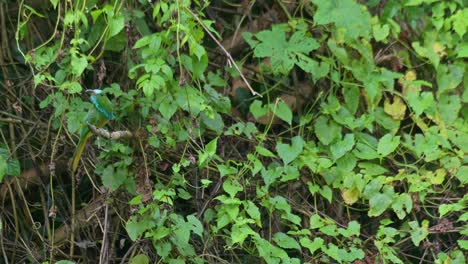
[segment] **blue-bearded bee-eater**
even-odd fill
[[[85,91],[91,93],[90,99],[94,106],[87,114],[87,124],[91,124],[98,128],[101,128],[107,124],[111,120],[115,119],[115,115],[114,115],[111,101],[104,95],[102,90],[98,89],[91,90],[87,90]],[[80,131],[80,138],[73,156],[72,163],[72,172],[74,173],[78,166],[80,159],[85,147],[87,142],[92,135],[92,133],[86,124]]]

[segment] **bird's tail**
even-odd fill
[[[92,134],[87,127],[82,129],[80,135],[80,139],[74,153],[72,161],[72,172],[74,173],[76,170],[79,164],[80,158],[83,152],[85,147],[88,140],[91,136]]]

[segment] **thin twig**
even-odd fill
[[[218,45],[228,58],[230,63],[233,65],[240,75],[241,79],[243,80],[247,87],[253,95],[258,95],[256,96],[262,97],[262,95],[255,91],[250,85],[246,78],[237,65],[235,61],[230,54],[222,45],[210,31],[204,24],[198,16],[189,9],[189,8],[185,7],[190,14],[197,20],[207,33],[217,45]]]

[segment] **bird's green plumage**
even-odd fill
[[[110,120],[115,118],[112,108],[112,104],[106,96],[99,94],[91,96],[91,100],[95,108],[89,111],[87,117],[87,123],[99,128],[103,127]],[[80,138],[72,160],[72,171],[75,172],[79,164],[80,158],[83,152],[87,142],[92,135],[92,134],[87,125],[85,125],[80,132]]]

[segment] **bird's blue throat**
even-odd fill
[[[107,119],[111,120],[115,119],[115,117],[114,113],[107,111],[100,105],[97,99],[97,96],[93,95],[90,97],[91,101],[99,112],[104,115]]]

